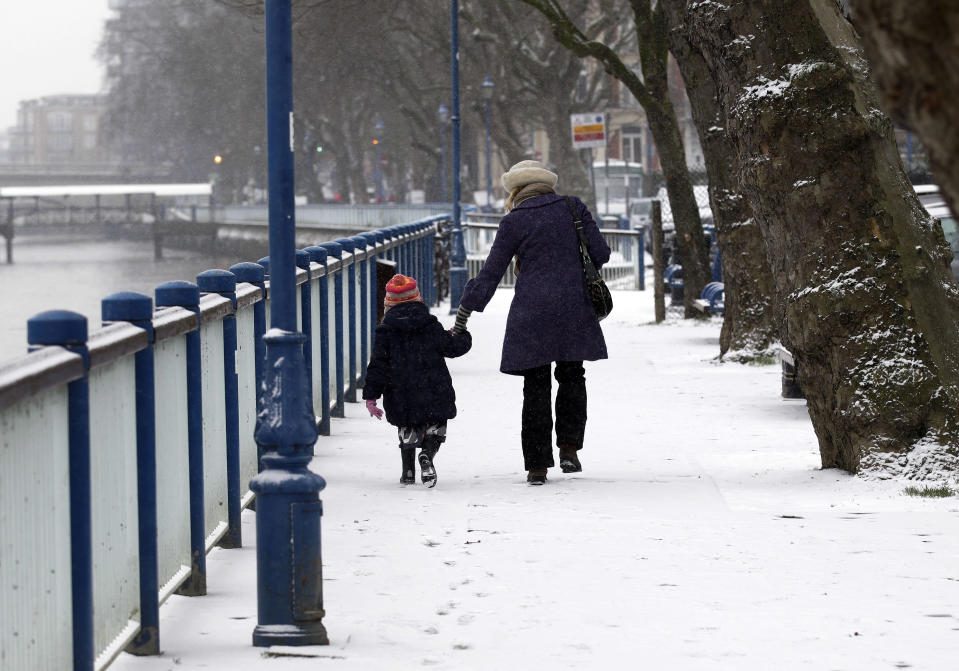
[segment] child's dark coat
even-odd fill
[[[456,417],[455,394],[445,360],[465,354],[471,347],[471,336],[467,331],[455,336],[448,332],[422,302],[411,302],[398,305],[390,309],[375,330],[373,350],[367,371],[363,399],[378,399],[382,394],[387,421],[394,426],[411,426],[440,422]]]

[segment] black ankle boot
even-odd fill
[[[540,469],[529,469],[527,477],[527,482],[531,485],[537,486],[544,485],[547,481],[547,468],[542,468]]]
[[[401,448],[402,466],[403,470],[400,480],[401,484],[415,484],[415,448],[411,447],[409,448]]]
[[[582,467],[577,454],[577,448],[570,446],[559,446],[559,460],[561,469],[564,473],[581,472]]]

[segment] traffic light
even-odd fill
[[[315,151],[318,153],[322,153],[323,151],[323,147],[322,145],[318,145],[315,147]]]
[[[222,163],[223,159],[222,155],[218,154],[214,156],[213,161],[214,163],[218,165]]]

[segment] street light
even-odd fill
[[[437,111],[437,115],[441,125],[442,143],[442,182],[443,202],[448,202],[447,173],[448,173],[447,162],[447,124],[450,119],[450,112],[449,108],[445,103],[441,103]]]
[[[495,84],[489,75],[487,75],[481,85],[481,92],[485,107],[485,137],[487,190],[486,211],[492,211],[491,149],[491,100],[493,96]]]
[[[450,0],[451,70],[452,108],[450,117],[452,124],[452,160],[453,182],[452,205],[453,213],[453,227],[451,237],[450,286],[451,315],[456,312],[465,287],[467,275],[466,260],[466,253],[463,240],[460,205],[461,201],[460,111],[459,96],[459,41],[458,18],[458,0]]]
[[[376,182],[376,188],[377,202],[383,202],[382,155],[382,139],[384,127],[382,120],[378,120],[375,125],[375,129],[376,133],[373,142],[377,149],[376,168],[375,176]]]
[[[324,645],[330,643],[323,622],[321,535],[322,504],[319,495],[326,481],[308,468],[318,434],[303,349],[307,337],[298,330],[296,289],[294,152],[291,123],[293,117],[292,28],[291,0],[272,0],[265,4],[267,141],[269,198],[269,220],[270,330],[261,338],[266,346],[264,377],[260,389],[260,408],[253,437],[264,452],[260,459],[262,470],[249,484],[256,496],[257,574],[257,624],[253,634],[253,645],[263,647],[275,645]]]

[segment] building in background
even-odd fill
[[[50,185],[162,181],[167,176],[151,166],[134,165],[123,162],[110,150],[107,140],[105,96],[98,94],[65,94],[46,96],[20,102],[17,114],[17,123],[0,136],[0,185]]]
[[[0,131],[0,164],[8,163],[10,159],[9,158],[10,140],[8,131]]]
[[[71,166],[108,164],[113,162],[101,138],[101,119],[105,110],[102,96],[94,94],[78,95],[54,95],[21,102],[17,116],[17,124],[10,130],[8,158],[10,163],[22,166]]]

